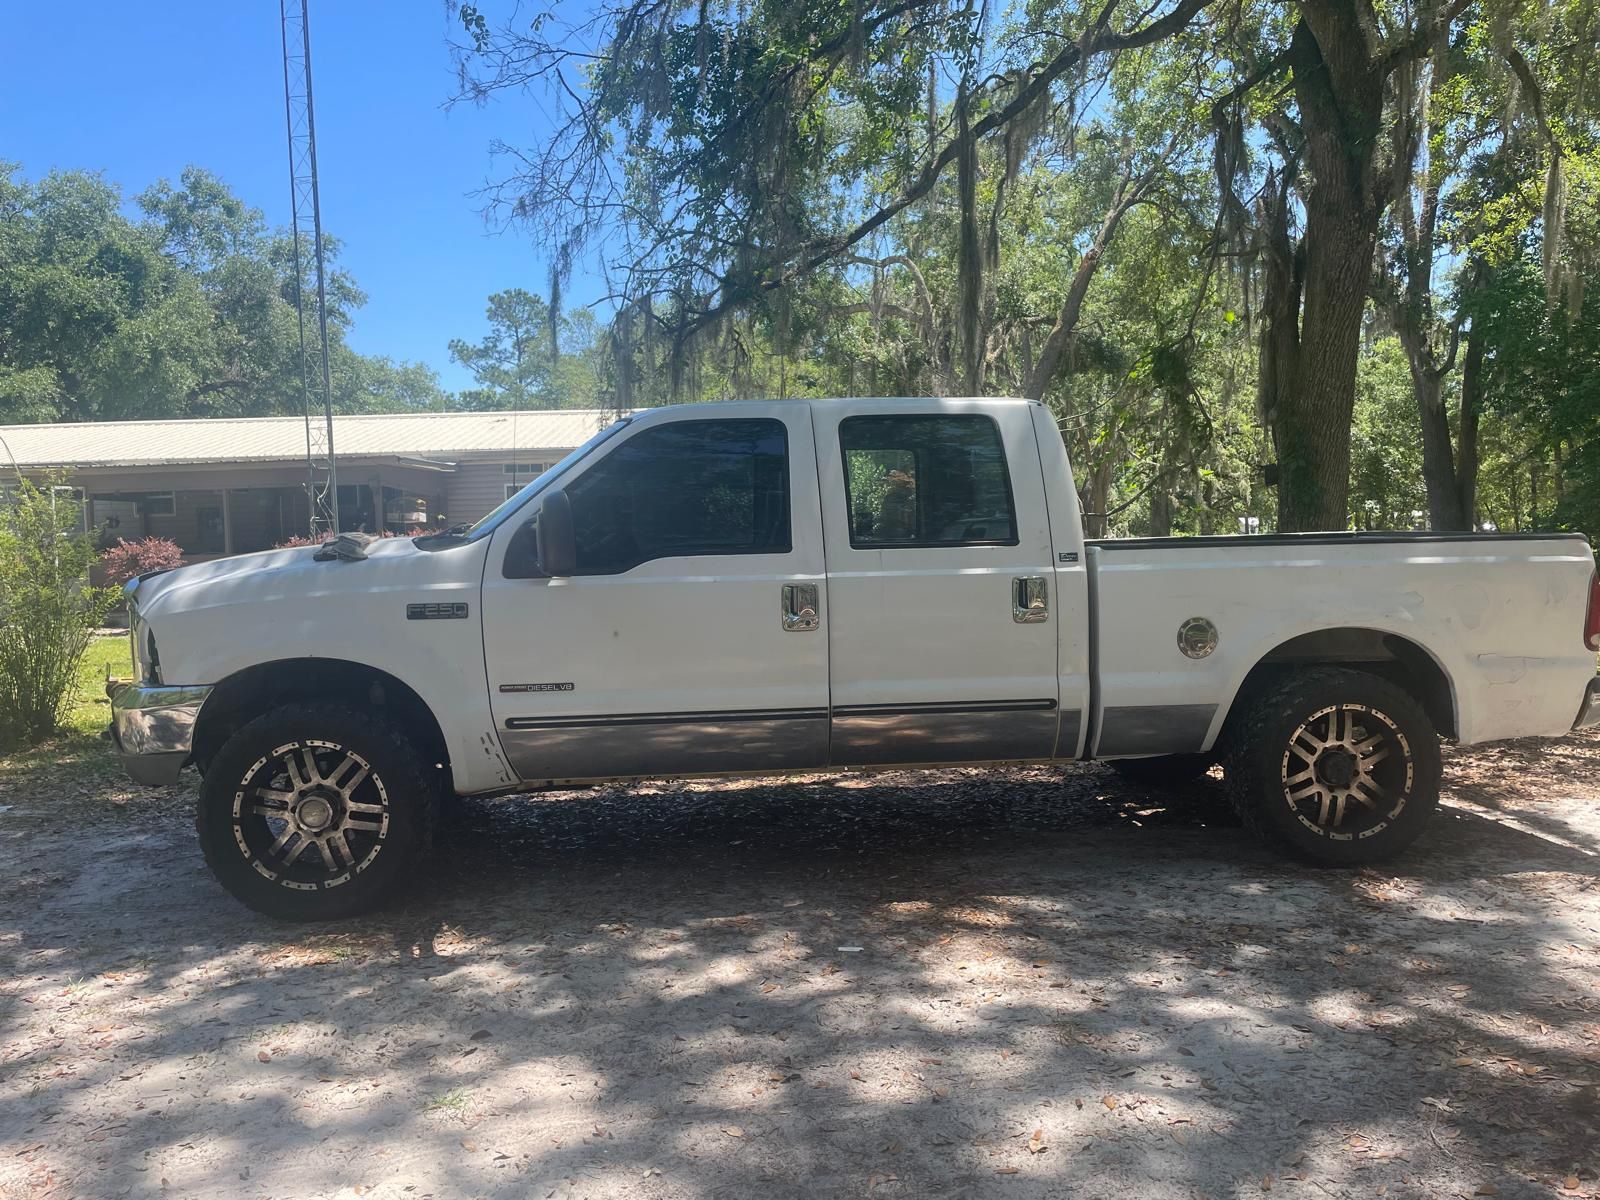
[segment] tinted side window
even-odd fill
[[[846,418],[839,426],[845,468],[851,546],[859,548],[1017,544],[1016,522],[1007,465],[999,430],[992,418],[981,415],[899,415]]]
[[[783,422],[772,419],[679,421],[642,431],[615,447],[601,462],[567,487],[575,525],[578,574],[618,574],[653,558],[790,552],[791,544],[786,430]]]

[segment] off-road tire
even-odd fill
[[[1225,792],[1244,825],[1265,842],[1303,860],[1323,865],[1356,866],[1387,860],[1405,850],[1419,837],[1438,804],[1441,762],[1437,732],[1424,710],[1409,694],[1384,679],[1358,670],[1315,666],[1285,677],[1244,701],[1224,732]],[[1343,714],[1349,750],[1343,742],[1325,741],[1333,709]],[[1332,784],[1325,782],[1324,772],[1330,751],[1343,751],[1353,762],[1338,763]],[[1340,812],[1351,821],[1318,821],[1325,804],[1329,814]],[[1378,759],[1378,749],[1358,750],[1375,737],[1389,749]],[[1353,772],[1354,785],[1344,783],[1345,771]]]
[[[196,824],[204,860],[223,887],[254,911],[285,920],[312,921],[343,918],[372,910],[390,898],[402,881],[409,881],[431,844],[436,805],[434,774],[403,733],[384,719],[339,703],[311,703],[276,708],[240,727],[213,757],[201,785]],[[280,850],[274,845],[290,825],[302,825],[294,807],[325,795],[328,825],[290,836]],[[366,769],[344,795],[337,786],[355,777],[363,765]],[[307,820],[322,819],[325,808],[314,804]],[[355,761],[343,775],[328,763]],[[286,865],[283,859],[305,840],[299,854]],[[313,773],[304,766],[303,753],[310,752]],[[289,774],[291,756],[299,777]]]

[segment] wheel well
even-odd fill
[[[1431,655],[1417,643],[1398,635],[1366,628],[1342,627],[1315,631],[1292,638],[1273,649],[1254,666],[1246,678],[1235,701],[1257,691],[1297,667],[1311,665],[1337,665],[1365,671],[1381,677],[1407,692],[1421,705],[1439,734],[1453,739],[1458,733],[1453,693],[1448,676]]]
[[[408,733],[426,760],[443,773],[443,785],[450,784],[450,764],[442,729],[428,706],[412,688],[392,675],[364,664],[328,658],[300,658],[249,666],[218,683],[203,705],[195,728],[193,760],[202,770],[233,733],[249,721],[277,707],[310,700],[341,700],[364,710],[377,710]]]

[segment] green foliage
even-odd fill
[[[71,696],[80,663],[96,629],[117,597],[114,589],[92,587],[87,574],[97,555],[90,536],[80,531],[81,509],[70,490],[48,480],[41,488],[23,480],[0,501],[0,746],[30,745],[55,733]]]
[[[160,181],[136,198],[139,221],[125,215],[122,195],[97,175],[56,171],[31,184],[9,164],[0,164],[0,423],[294,413],[302,410],[299,336],[294,301],[302,281],[294,279],[293,244],[204,169],[186,168],[178,185]],[[366,298],[336,265],[329,278],[330,366],[336,408],[343,412],[446,408],[448,399],[430,368],[359,356],[343,342],[352,314]],[[328,238],[330,256],[337,261],[337,242]]]
[[[1494,351],[1486,357],[1484,375],[1485,398],[1504,429],[1507,454],[1487,467],[1498,487],[1491,499],[1503,523],[1600,532],[1600,306],[1591,298],[1574,312],[1563,300],[1551,305],[1539,263],[1526,256],[1501,265],[1471,298],[1471,316]]]
[[[1353,428],[1350,509],[1357,529],[1404,530],[1416,527],[1428,508],[1422,478],[1420,434],[1412,383],[1403,349],[1396,338],[1387,336],[1361,357],[1358,369],[1355,420]]]
[[[1095,532],[1211,532],[1273,525],[1278,495],[1264,484],[1266,464],[1299,463],[1302,499],[1288,519],[1339,522],[1341,482],[1319,474],[1350,449],[1348,522],[1408,528],[1427,507],[1420,442],[1430,435],[1431,462],[1442,521],[1596,521],[1578,510],[1592,432],[1575,416],[1540,412],[1502,385],[1463,429],[1460,346],[1470,337],[1485,269],[1533,268],[1532,309],[1489,330],[1488,373],[1498,381],[1502,353],[1528,361],[1524,382],[1576,413],[1587,404],[1579,342],[1591,324],[1600,241],[1592,196],[1598,172],[1593,0],[1479,4],[1447,10],[1382,1],[1351,7],[1227,0],[1132,9],[1049,0],[998,8],[880,0],[834,5],[630,0],[593,13],[576,40],[548,14],[528,24],[503,5],[461,7],[464,95],[474,100],[548,85],[558,110],[548,143],[517,156],[495,199],[549,250],[560,277],[583,252],[601,258],[618,285],[605,385],[627,404],[759,395],[1040,393],[1058,417]],[[1065,325],[1064,353],[1041,387],[1033,374],[1044,346]],[[1553,443],[1539,431],[1548,417],[1564,431]],[[1351,263],[1377,235],[1375,262]]]
[[[596,406],[600,379],[600,331],[588,308],[569,314],[555,313],[543,299],[518,287],[490,295],[486,313],[491,331],[475,345],[456,338],[449,343],[450,358],[471,370],[479,386],[460,393],[458,407],[475,410],[587,408]]]

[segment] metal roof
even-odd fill
[[[265,417],[39,424],[0,426],[0,466],[11,465],[5,447],[22,468],[66,468],[302,461],[306,458],[306,425],[300,417]],[[608,410],[559,410],[341,415],[334,418],[334,447],[340,459],[403,456],[450,459],[459,455],[565,450],[579,446],[615,418]]]

